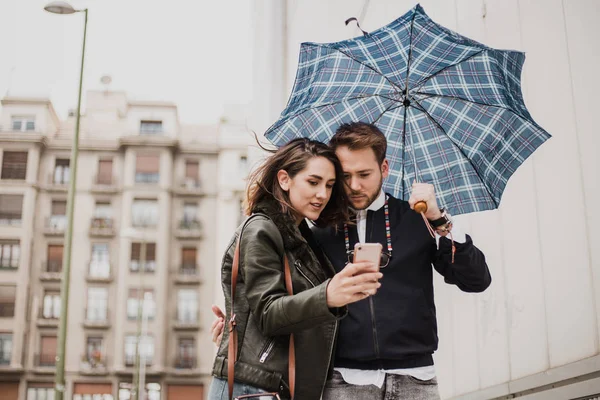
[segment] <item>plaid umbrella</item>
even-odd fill
[[[375,123],[387,137],[391,173],[384,185],[385,190],[404,200],[409,198],[411,185],[415,180],[434,184],[439,203],[455,215],[497,208],[508,180],[515,171],[550,135],[534,122],[526,108],[521,94],[520,77],[525,55],[520,52],[493,49],[440,26],[428,17],[418,4],[409,12],[388,25],[358,38],[328,44],[306,43],[301,44],[299,64],[293,91],[286,107],[279,119],[264,135],[277,146],[297,137],[307,137],[327,143],[341,123],[359,121]]]

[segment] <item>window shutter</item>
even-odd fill
[[[99,160],[98,171],[97,182],[101,184],[112,184],[113,160]]]
[[[153,174],[159,172],[159,155],[137,155],[136,164],[136,173],[149,173]]]

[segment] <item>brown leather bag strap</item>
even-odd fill
[[[231,400],[233,395],[234,377],[235,370],[234,367],[237,358],[238,338],[236,326],[237,327],[234,303],[237,281],[239,270],[240,244],[241,231],[236,244],[232,266],[231,289],[231,317],[229,323],[228,364],[228,378],[229,400]],[[289,345],[289,361],[288,365],[289,383],[291,398],[294,399],[295,383],[295,351],[293,334],[291,334]],[[291,271],[288,259],[284,254],[284,265],[285,283],[288,294],[293,296],[293,287],[291,277]]]

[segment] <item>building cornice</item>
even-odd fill
[[[156,147],[177,149],[179,146],[179,140],[167,137],[157,136],[131,135],[133,136],[126,136],[119,138],[119,147]]]
[[[28,143],[37,144],[43,147],[47,147],[48,143],[48,139],[46,135],[32,133],[22,134],[17,135],[13,133],[0,133],[0,143]]]

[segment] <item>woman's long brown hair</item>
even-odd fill
[[[291,141],[277,150],[256,170],[249,176],[246,203],[246,214],[249,215],[255,211],[258,204],[262,201],[270,198],[276,200],[281,206],[281,211],[295,218],[295,212],[289,201],[288,194],[280,187],[277,177],[278,171],[283,170],[287,172],[292,179],[306,167],[309,160],[315,157],[323,157],[330,161],[334,166],[336,178],[330,199],[321,213],[318,220],[312,221],[318,226],[331,226],[348,221],[349,212],[349,202],[344,189],[343,172],[341,165],[334,151],[323,143],[305,138],[299,138]]]

